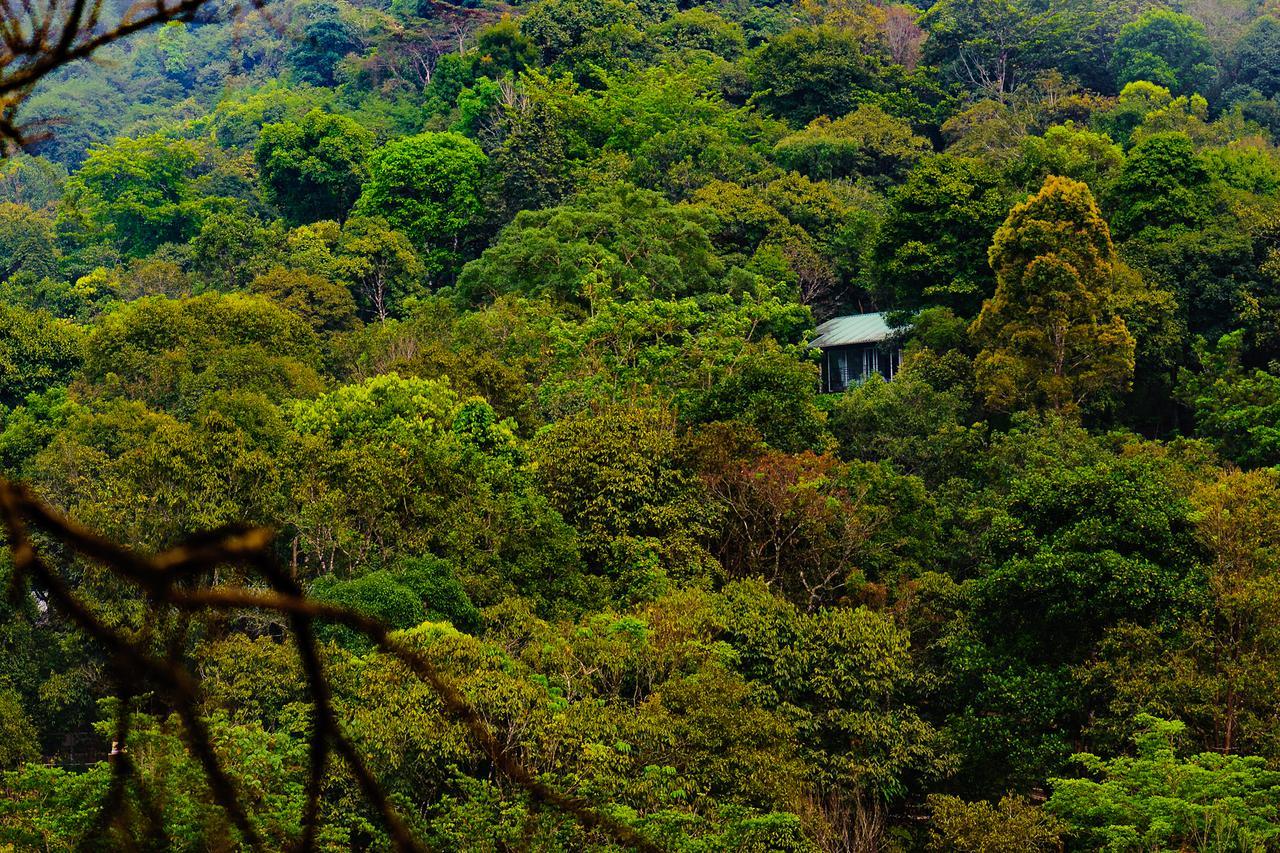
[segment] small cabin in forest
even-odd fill
[[[810,345],[822,351],[821,378],[823,393],[841,393],[849,386],[862,382],[874,373],[878,373],[888,380],[892,380],[900,365],[902,352],[895,339],[894,331],[887,324],[881,312],[831,318],[817,327],[817,336]]]

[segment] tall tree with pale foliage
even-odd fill
[[[1051,175],[1037,194],[1014,208],[996,234],[988,255],[998,286],[969,330],[982,349],[975,364],[979,388],[991,408],[1004,411],[1031,407],[1074,413],[1128,387],[1134,368],[1135,340],[1112,305],[1118,264],[1108,227],[1087,184]]]

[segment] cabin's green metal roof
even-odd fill
[[[816,330],[817,337],[811,342],[812,346],[822,348],[882,342],[893,335],[893,331],[885,321],[883,312],[832,318],[819,325]]]

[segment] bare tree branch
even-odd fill
[[[272,554],[272,533],[262,528],[230,529],[200,536],[149,558],[139,555],[66,518],[33,495],[25,486],[0,479],[0,510],[13,555],[14,573],[9,593],[16,600],[31,580],[48,592],[52,604],[112,655],[123,685],[153,683],[172,704],[185,726],[188,751],[200,761],[212,793],[248,846],[261,850],[261,841],[213,747],[210,734],[198,710],[199,682],[182,660],[178,645],[161,658],[149,650],[147,636],[133,638],[105,623],[40,554],[28,531],[29,524],[78,554],[105,566],[117,579],[137,585],[146,595],[149,612],[173,608],[182,613],[227,612],[255,609],[287,616],[302,664],[314,713],[300,850],[313,850],[318,829],[320,788],[330,753],[337,753],[352,772],[366,800],[378,811],[397,850],[423,850],[339,724],[312,624],[317,618],[339,623],[367,637],[383,652],[396,658],[435,692],[447,713],[462,723],[495,769],[530,795],[533,807],[546,804],[567,813],[587,829],[598,831],[620,844],[649,853],[661,849],[634,828],[539,780],[496,736],[482,715],[428,658],[393,635],[385,625],[350,609],[311,600]],[[205,584],[204,579],[217,565],[240,565],[263,580],[268,588]],[[116,766],[103,809],[117,805],[130,778],[137,782],[126,758]],[[121,725],[119,740],[128,734],[126,721]]]
[[[10,151],[43,134],[19,123],[16,113],[36,84],[51,73],[76,61],[86,59],[102,48],[148,28],[173,21],[189,20],[214,0],[135,0],[115,22],[103,22],[104,0],[0,0],[0,142]],[[471,9],[440,0],[430,0],[432,6],[460,22],[453,26],[459,32],[465,29],[465,20],[487,15],[484,9]],[[266,0],[245,0],[228,7],[226,15],[235,17],[249,11],[265,12]]]

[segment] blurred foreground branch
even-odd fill
[[[136,0],[117,16],[112,10],[117,6],[105,0],[0,0],[0,145],[5,155],[49,133],[47,126],[24,126],[17,118],[18,110],[35,85],[47,75],[76,61],[89,58],[95,51],[155,25],[192,19],[203,7],[214,5],[214,0]],[[429,5],[452,20],[459,35],[463,32],[460,21],[487,15],[483,9],[460,6],[444,0],[429,0]],[[267,0],[238,0],[227,5],[221,4],[226,15],[232,18],[249,10],[264,13]]]
[[[155,25],[189,18],[212,0],[137,0],[115,21],[104,20],[104,13],[109,9],[104,0],[0,0],[0,139],[11,149],[26,142],[30,130],[19,125],[16,116],[17,110],[34,85],[50,73],[75,61],[87,58],[100,48]],[[250,0],[253,7],[260,8],[264,0]]]
[[[147,627],[135,636],[105,623],[45,557],[30,533],[35,529],[70,551],[104,566],[113,577],[138,587],[146,597],[148,627],[168,613],[267,611],[287,617],[302,665],[314,714],[302,830],[296,849],[313,850],[317,836],[320,794],[326,767],[334,752],[347,765],[368,802],[378,811],[398,851],[423,850],[338,722],[313,625],[317,619],[339,623],[367,637],[384,653],[395,657],[435,691],[447,713],[461,722],[498,772],[527,792],[533,802],[562,810],[583,825],[635,850],[656,851],[660,848],[631,827],[542,782],[501,744],[480,714],[430,660],[395,637],[384,625],[355,611],[311,600],[272,555],[272,532],[263,528],[237,528],[201,535],[151,557],[142,556],[92,532],[48,506],[22,485],[0,479],[0,510],[15,563],[8,594],[16,603],[33,583],[46,592],[52,605],[109,653],[119,691],[126,699],[141,684],[151,684],[171,704],[184,724],[188,750],[202,766],[212,793],[249,848],[263,849],[262,841],[216,751],[198,707],[199,681],[177,647],[156,655]],[[115,734],[121,753],[113,763],[112,780],[94,828],[102,834],[124,817],[119,805],[131,784],[144,804],[147,800],[125,751],[130,723],[125,701]],[[266,585],[260,588],[207,583],[215,567],[242,566]]]

